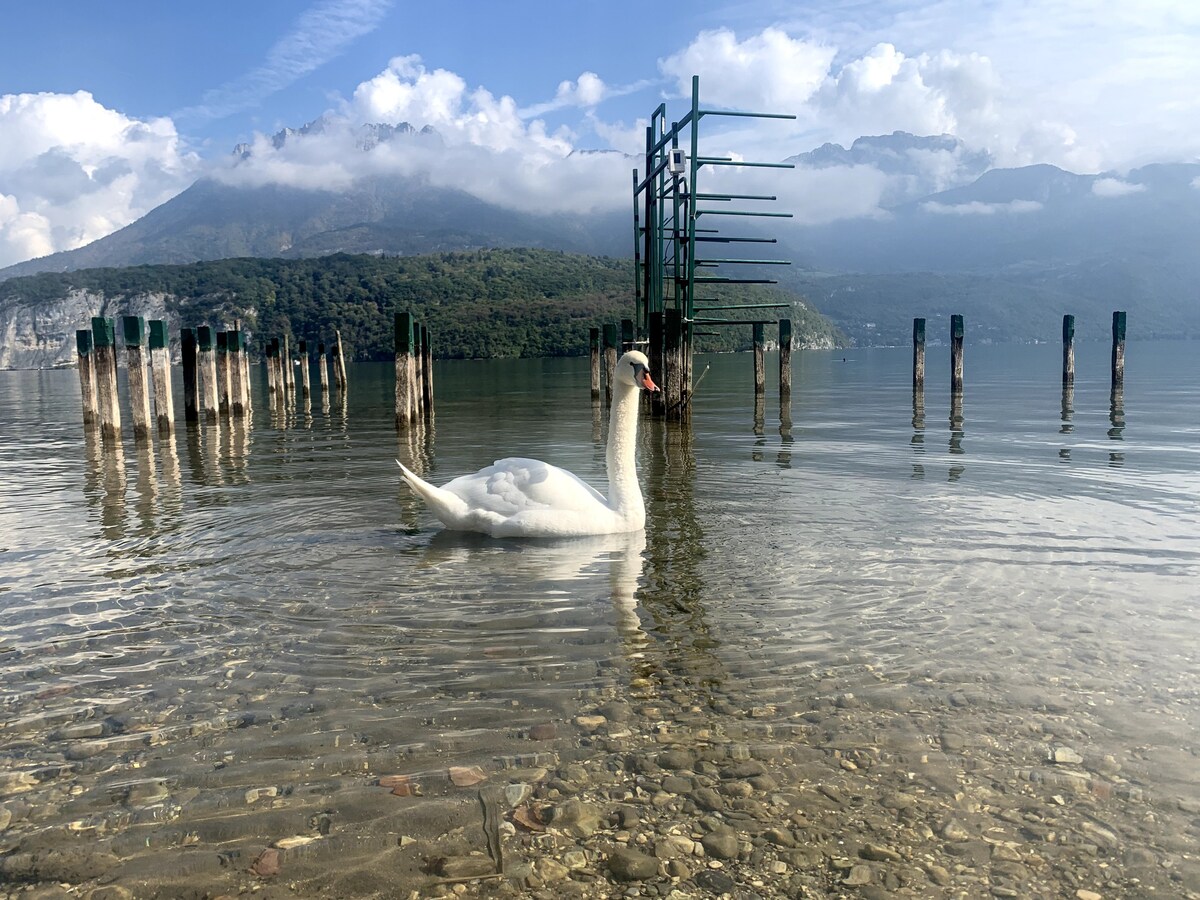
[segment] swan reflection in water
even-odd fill
[[[433,535],[418,565],[422,569],[442,569],[459,574],[454,580],[463,587],[463,573],[469,573],[471,581],[488,586],[519,585],[527,601],[573,599],[586,606],[601,596],[611,600],[616,628],[631,655],[638,654],[647,641],[638,612],[637,595],[643,574],[644,554],[647,542],[645,531],[558,539],[495,539],[475,533],[441,530]]]

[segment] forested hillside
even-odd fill
[[[383,359],[392,353],[392,313],[409,310],[430,327],[436,356],[452,358],[531,357],[585,354],[589,327],[632,316],[632,260],[583,256],[551,250],[477,250],[415,257],[340,255],[296,260],[244,258],[193,263],[84,270],[16,278],[0,283],[0,310],[14,305],[51,308],[74,292],[104,296],[107,309],[121,306],[121,299],[163,295],[168,316],[182,324],[230,324],[236,318],[257,339],[288,334],[294,339],[323,340],[340,328],[348,355],[360,359]],[[753,297],[791,303],[797,345],[834,346],[844,340],[839,330],[795,295],[768,288],[729,290],[728,299],[741,302]],[[699,349],[736,349],[749,344],[749,328],[725,328],[720,335],[700,337]],[[784,317],[789,309],[770,310],[769,317]]]

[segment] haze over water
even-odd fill
[[[0,371],[0,803],[1,853],[88,847],[105,856],[80,878],[107,877],[147,895],[187,883],[220,893],[247,884],[249,866],[270,842],[298,835],[316,839],[285,851],[285,873],[313,893],[370,894],[363,859],[374,859],[382,883],[428,887],[433,877],[399,836],[434,854],[480,806],[444,776],[448,767],[479,766],[491,783],[542,783],[535,773],[571,762],[602,768],[660,743],[764,758],[779,789],[762,802],[784,820],[809,803],[831,804],[813,870],[842,879],[839,857],[887,830],[866,813],[898,794],[915,794],[930,835],[891,812],[905,864],[957,880],[910,886],[917,896],[990,884],[1122,896],[1200,892],[1200,782],[1200,363],[1189,344],[1129,344],[1124,395],[1109,394],[1107,346],[1077,345],[1079,376],[1071,398],[1059,389],[1059,346],[968,347],[961,421],[952,419],[946,349],[930,347],[923,409],[913,409],[908,350],[798,351],[790,407],[782,412],[773,383],[756,416],[748,355],[701,357],[691,429],[642,420],[638,461],[649,513],[645,534],[546,544],[447,535],[399,481],[396,456],[438,484],[509,454],[546,459],[604,489],[604,413],[589,406],[586,359],[438,363],[434,422],[398,435],[392,424],[390,365],[351,366],[349,402],[279,416],[268,406],[259,377],[250,427],[179,430],[173,445],[105,451],[83,437],[75,371]],[[1019,861],[955,856],[949,818],[994,847],[1007,827]],[[616,700],[633,709],[620,727],[575,722]],[[422,796],[394,797],[375,782],[396,773],[422,780]],[[617,771],[616,784],[641,785],[648,775]],[[525,856],[555,853],[534,841]]]

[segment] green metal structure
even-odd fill
[[[777,200],[775,195],[729,194],[699,191],[698,185],[701,168],[724,166],[787,169],[795,167],[786,163],[747,162],[728,158],[699,155],[699,124],[706,116],[770,119],[796,119],[794,115],[703,109],[699,102],[699,76],[693,76],[690,112],[668,127],[666,105],[662,104],[654,111],[647,129],[644,177],[633,171],[636,286],[636,329],[639,337],[648,340],[654,358],[659,328],[656,315],[664,315],[671,324],[677,319],[684,330],[682,341],[689,346],[693,326],[750,325],[754,319],[731,319],[721,315],[724,311],[789,307],[787,303],[726,303],[718,293],[724,284],[775,284],[775,279],[727,275],[722,267],[790,265],[786,260],[737,258],[722,255],[700,256],[698,248],[723,247],[739,244],[775,244],[776,238],[725,235],[719,227],[700,227],[721,217],[790,218],[792,213],[718,207],[734,201],[769,202]]]

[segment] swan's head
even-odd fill
[[[614,377],[618,382],[651,391],[657,391],[658,387],[652,379],[649,370],[649,361],[645,354],[639,351],[634,350],[626,353],[618,360],[614,373]]]

